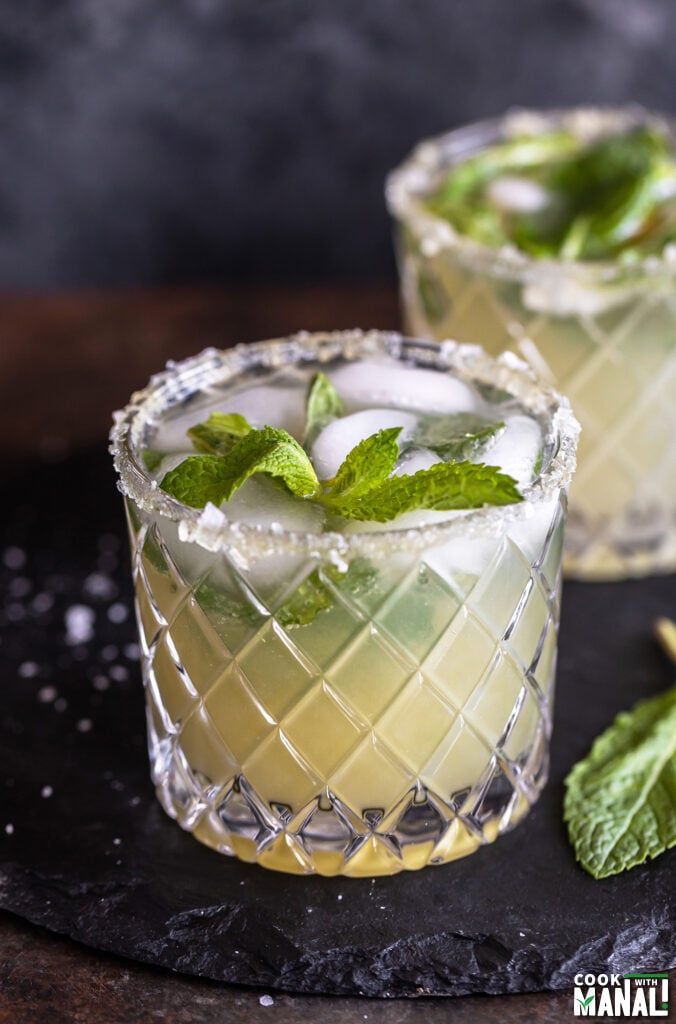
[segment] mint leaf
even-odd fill
[[[504,422],[488,422],[483,418],[470,413],[458,413],[442,417],[420,417],[417,439],[417,443],[432,450],[445,461],[464,461],[475,455],[485,446],[488,441],[504,428]]]
[[[501,505],[523,501],[514,480],[494,467],[466,462],[454,463],[440,463],[409,476],[405,475],[389,478],[362,494],[355,496],[351,499],[326,494],[324,500],[335,513],[352,520],[387,522],[408,511],[424,509],[431,510],[453,510],[475,508],[488,504]]]
[[[307,455],[295,439],[284,430],[267,426],[260,430],[251,430],[235,444],[227,454],[221,456],[213,455],[190,456],[163,478],[161,485],[163,489],[186,505],[201,508],[209,501],[218,506],[228,499],[254,473],[263,472],[283,480],[290,492],[299,497],[309,497],[314,495],[319,485],[314,469]]]
[[[164,457],[164,453],[158,452],[150,449],[146,449],[141,454],[142,459],[146,469],[151,473],[160,465]]]
[[[345,407],[334,386],[327,376],[322,372],[317,372],[312,378],[308,392],[306,411],[306,424],[304,442],[306,447],[311,444],[322,429],[334,419],[344,415]]]
[[[245,436],[253,429],[244,416],[236,413],[226,414],[218,412],[212,412],[208,420],[189,429],[187,433],[197,451],[207,454],[221,455],[226,454],[231,450],[237,440]]]
[[[349,452],[332,481],[328,481],[330,502],[338,499],[345,502],[353,500],[364,494],[386,479],[393,470],[399,455],[397,439],[403,428],[385,428],[364,439]]]
[[[676,686],[665,693],[639,703],[629,712],[620,713],[614,722],[594,743],[588,755],[572,769],[565,782],[564,816],[577,859],[585,869],[597,879],[619,873],[658,855],[676,844]]]
[[[320,612],[330,609],[334,603],[334,595],[329,583],[340,585],[340,589],[352,595],[359,595],[372,586],[377,575],[376,571],[367,559],[357,558],[350,563],[347,571],[342,571],[331,565],[313,571],[294,592],[275,616],[278,622],[286,628],[311,624]]]

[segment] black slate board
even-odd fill
[[[100,949],[204,977],[295,992],[400,996],[522,992],[570,987],[576,971],[667,969],[675,958],[674,852],[615,879],[596,882],[577,868],[561,822],[562,778],[617,711],[670,685],[672,672],[650,635],[654,618],[676,611],[676,577],[609,585],[566,584],[551,781],[535,810],[515,831],[471,857],[443,867],[374,880],[300,878],[276,874],[220,856],[197,843],[161,812],[148,781],[142,696],[131,615],[131,592],[120,502],[105,454],[100,452],[17,470],[4,493],[16,496],[0,535],[1,582],[0,642],[2,697],[0,708],[0,907]],[[71,611],[80,604],[94,615],[91,638],[66,637],[65,617],[83,629],[87,613]]]

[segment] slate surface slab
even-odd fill
[[[441,867],[372,881],[290,877],[241,864],[201,846],[162,813],[148,780],[142,695],[131,612],[131,593],[120,503],[105,453],[97,452],[54,464],[29,464],[9,478],[0,545],[0,907],[97,948],[204,977],[295,992],[399,996],[521,992],[570,987],[576,971],[665,969],[675,962],[674,852],[617,878],[596,882],[577,868],[561,822],[562,778],[617,711],[668,686],[673,673],[651,637],[653,619],[676,611],[676,577],[609,585],[566,584],[551,779],[536,809],[515,831],[469,858]]]

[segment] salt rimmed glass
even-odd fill
[[[676,570],[676,253],[671,245],[663,254],[625,265],[617,261],[573,262],[531,258],[513,247],[493,250],[457,233],[449,223],[432,215],[424,204],[453,165],[504,139],[565,128],[584,138],[649,122],[674,140],[674,122],[632,108],[621,110],[583,109],[542,113],[518,111],[459,129],[421,143],[404,163],[388,177],[387,205],[398,222],[398,245],[402,295],[408,329],[419,336],[479,343],[493,354],[508,349],[519,353],[543,380],[568,395],[582,426],[577,473],[571,496],[564,571],[580,578],[610,579]]]
[[[561,554],[568,482],[573,471],[578,427],[566,400],[538,384],[524,365],[510,354],[493,361],[476,347],[411,341],[392,334],[350,332],[308,335],[222,351],[210,350],[158,374],[116,419],[111,446],[127,508],[147,710],[151,774],[164,809],[199,840],[219,851],[286,872],[374,876],[443,863],[472,852],[516,824],[535,802],[546,780],[559,614]],[[486,391],[510,392],[542,423],[546,437],[542,469],[520,504],[452,513],[446,522],[399,531],[307,534],[221,521],[180,504],[158,488],[144,468],[141,453],[166,410],[184,406],[207,385],[225,385],[256,369],[261,379],[281,366],[330,367],[338,362],[377,357],[450,372]],[[290,626],[287,612],[303,587],[319,580],[329,600],[310,623]],[[348,585],[350,566],[367,567],[358,586]]]

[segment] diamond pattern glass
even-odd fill
[[[593,264],[570,266],[504,259],[458,238],[437,234],[420,214],[417,198],[435,186],[441,170],[455,160],[456,136],[459,155],[468,128],[424,144],[391,177],[388,194],[391,210],[399,222],[399,267],[407,328],[417,336],[479,344],[493,355],[508,349],[524,358],[542,379],[567,396],[582,426],[576,478],[572,490],[564,560],[565,574],[580,578],[610,579],[676,570],[676,265],[667,258],[635,269],[610,266],[610,273],[596,274]],[[496,142],[504,129],[500,123],[488,122],[472,126],[473,149]]]
[[[262,613],[259,599],[246,604],[246,572],[231,565],[226,553],[213,554],[210,578],[242,577],[239,606],[221,603],[215,630],[212,589],[179,571],[173,558],[165,558],[161,574],[151,560],[163,545],[160,520],[136,510],[140,528],[131,530],[139,625],[143,634],[152,774],[166,811],[216,849],[286,871],[373,875],[448,861],[475,849],[515,824],[536,798],[546,778],[546,741],[550,731],[556,628],[558,620],[558,570],[552,582],[524,554],[508,533],[494,540],[494,555],[470,585],[465,567],[454,587],[452,563],[443,577],[421,557],[411,558],[409,570],[368,619],[347,594],[308,625],[282,626],[273,605]],[[557,502],[550,526],[540,535],[538,563],[552,571],[549,549],[559,552],[563,518]],[[436,566],[443,565],[443,547],[433,553]],[[258,623],[254,631],[242,628],[242,620]],[[308,557],[307,573],[314,571],[315,561]]]
[[[213,849],[273,869],[302,874],[372,876],[440,864],[467,855],[515,825],[527,813],[545,784],[552,708],[567,479],[575,440],[559,429],[560,458],[545,496],[531,507],[480,510],[420,539],[411,534],[361,534],[364,545],[346,544],[340,567],[320,534],[301,535],[287,554],[279,534],[244,551],[240,532],[226,543],[196,542],[155,504],[158,490],[149,486],[150,500],[128,493],[126,498],[145,689],[151,774],[166,813]],[[322,605],[314,616],[291,614],[307,607],[297,597],[321,586]]]

